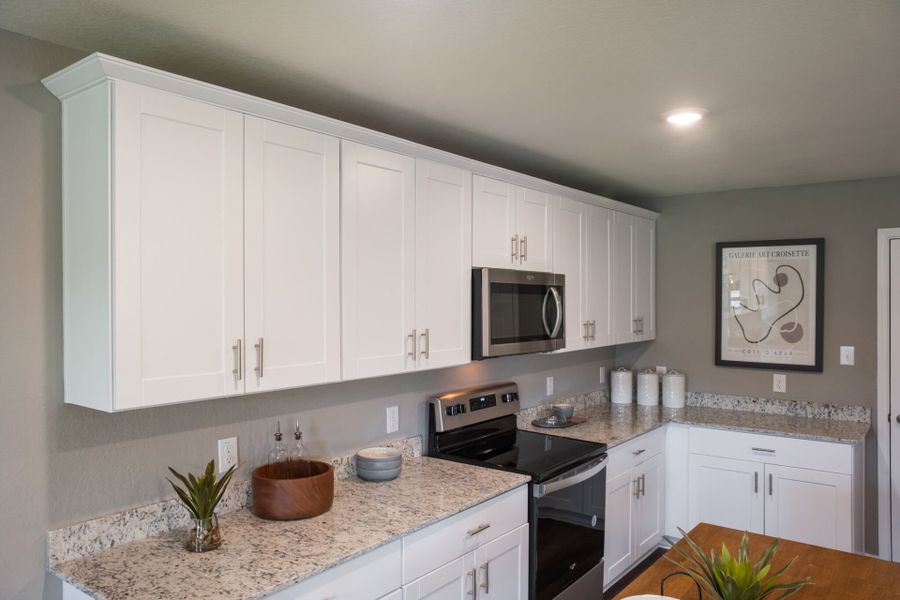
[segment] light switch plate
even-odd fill
[[[851,366],[855,364],[855,346],[840,346],[840,365]]]
[[[399,410],[398,406],[392,406],[387,408],[386,414],[387,422],[387,433],[393,433],[399,430]]]
[[[228,470],[230,467],[238,464],[238,449],[237,436],[218,440],[218,472],[221,474]]]
[[[786,393],[786,374],[773,374],[773,392]]]
[[[548,376],[546,379],[546,394],[548,397],[554,394],[554,380],[553,376]]]

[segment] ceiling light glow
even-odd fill
[[[692,125],[701,120],[704,116],[706,111],[702,109],[694,108],[687,109],[679,109],[667,112],[663,116],[668,123],[682,127]]]

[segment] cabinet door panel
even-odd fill
[[[478,597],[484,600],[526,600],[528,596],[528,573],[529,565],[528,542],[528,525],[526,524],[488,543],[476,551],[476,563],[478,582]]]
[[[416,163],[416,243],[415,250],[416,272],[416,324],[420,337],[418,361],[420,368],[438,368],[470,362],[471,350],[471,281],[472,253],[471,172],[419,159]]]
[[[556,213],[554,225],[554,256],[555,272],[565,274],[565,324],[566,346],[564,351],[579,350],[589,344],[586,333],[588,317],[584,309],[585,251],[585,230],[586,213],[590,208],[585,204],[565,198],[558,198],[558,209]]]
[[[772,536],[849,552],[852,548],[851,476],[799,468],[780,466],[765,464],[766,483],[765,534]]]
[[[282,124],[248,116],[245,125],[245,215],[246,265],[245,288],[248,355],[247,390],[270,390],[335,381],[340,378],[340,306],[339,141],[335,138]],[[261,338],[262,346],[254,351]],[[264,369],[259,371],[261,357]]]
[[[474,553],[468,553],[463,556],[402,587],[404,600],[464,600],[475,597],[474,591],[477,585]]]
[[[242,393],[245,383],[232,372],[239,362],[232,348],[243,335],[243,116],[234,112],[124,82],[117,82],[114,118],[116,202],[115,219],[115,284],[116,410]]]
[[[655,224],[652,220],[634,216],[634,248],[633,252],[634,268],[634,317],[639,320],[636,336],[637,340],[650,340],[655,338]]]
[[[641,494],[638,500],[635,518],[635,532],[636,558],[639,558],[658,546],[664,531],[664,459],[661,453],[644,462],[635,469],[635,476],[640,479]]]
[[[614,286],[611,281],[612,241],[612,210],[589,205],[586,220],[585,286],[586,308],[586,318],[593,322],[591,330],[592,336],[590,346],[608,346],[614,343],[612,329],[612,291]]]
[[[605,519],[605,558],[606,571],[604,579],[606,586],[630,568],[635,559],[633,541],[633,520],[634,496],[636,485],[632,471],[628,470],[614,477],[609,478],[607,482],[607,499]]]
[[[341,227],[342,237],[342,326],[343,376],[347,379],[392,374],[415,368],[416,339],[410,337],[414,328],[414,158],[346,141],[342,145]]]
[[[548,193],[523,187],[516,187],[517,198],[516,205],[516,229],[520,242],[520,268],[535,271],[552,271],[552,207],[551,198]]]
[[[612,281],[613,303],[613,339],[616,344],[632,342],[635,338],[635,329],[633,297],[633,247],[634,217],[620,212],[613,212],[613,276]]]
[[[764,464],[702,455],[690,454],[689,503],[690,529],[702,522],[757,533],[764,533]]]
[[[519,264],[518,253],[518,243],[513,243],[513,237],[517,236],[516,229],[516,201],[515,186],[508,183],[474,174],[473,179],[473,216],[472,220],[473,238],[473,266],[483,267],[513,268]]]

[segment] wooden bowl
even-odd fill
[[[318,461],[308,461],[310,476],[295,478],[289,478],[289,468],[286,463],[272,466],[264,465],[254,470],[252,474],[252,511],[261,518],[272,520],[297,520],[321,515],[331,509],[334,497],[334,470],[330,464]]]

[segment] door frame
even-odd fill
[[[890,340],[890,245],[892,240],[900,240],[900,228],[885,228],[877,230],[877,359],[876,368],[877,390],[876,421],[877,450],[878,550],[879,557],[890,561],[892,552],[890,457]],[[900,560],[900,556],[893,559]]]

